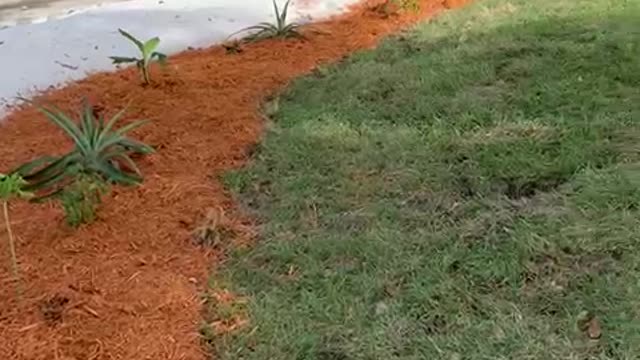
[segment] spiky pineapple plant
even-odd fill
[[[119,128],[114,127],[122,117],[126,109],[122,110],[107,121],[101,116],[96,116],[93,111],[93,107],[84,102],[79,121],[75,121],[62,111],[56,108],[39,107],[40,111],[52,122],[60,128],[74,142],[74,148],[66,154],[55,157],[42,157],[26,164],[12,172],[21,176],[27,183],[23,190],[36,192],[38,200],[60,195],[63,200],[80,196],[82,201],[96,201],[95,194],[101,193],[102,183],[106,184],[115,183],[127,185],[140,184],[144,178],[131,156],[135,154],[148,154],[154,152],[150,146],[127,137],[127,133],[144,124],[146,121],[136,121]],[[95,205],[80,202],[77,206],[83,206],[83,209],[94,209]],[[63,201],[65,209],[73,209],[73,207],[67,207]],[[93,217],[90,213],[86,218],[90,219]]]
[[[137,47],[140,52],[140,58],[132,57],[111,56],[110,58],[115,65],[121,64],[134,63],[140,72],[144,84],[150,84],[151,80],[150,70],[150,66],[153,61],[157,61],[163,65],[166,61],[166,55],[156,51],[156,50],[160,43],[160,39],[157,36],[144,42],[139,40],[129,33],[122,29],[118,29],[119,33],[124,37],[129,40]]]
[[[281,11],[276,1],[277,0],[273,0],[273,5],[276,19],[276,23],[263,22],[256,25],[245,28],[239,31],[238,33],[250,31],[254,33],[244,38],[246,39],[244,40],[252,42],[272,38],[281,38],[302,37],[301,33],[299,32],[300,24],[294,22],[290,23],[287,20],[289,7],[292,0],[287,0]]]

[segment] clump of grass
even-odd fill
[[[276,23],[263,22],[259,24],[242,29],[238,33],[249,31],[255,32],[243,39],[250,42],[251,42],[274,38],[285,38],[302,37],[302,34],[299,32],[300,24],[294,22],[290,23],[287,20],[289,7],[291,0],[287,0],[282,10],[278,6],[276,0],[273,0],[273,5],[276,19]]]
[[[23,177],[28,184],[23,189],[37,193],[36,200],[42,200],[58,196],[62,201],[70,224],[76,225],[85,220],[93,220],[95,208],[99,202],[100,194],[104,193],[107,185],[113,183],[128,185],[136,185],[143,181],[142,174],[130,156],[149,154],[153,152],[153,148],[141,142],[128,138],[126,134],[146,123],[145,121],[134,121],[116,130],[115,125],[122,117],[126,109],[122,110],[107,121],[101,116],[96,117],[92,107],[85,101],[80,116],[79,125],[62,111],[56,108],[39,107],[40,111],[74,141],[74,148],[66,154],[55,157],[47,156],[36,159],[20,167],[13,172]]]
[[[65,213],[65,218],[68,224],[73,227],[77,227],[83,224],[90,223],[94,221],[96,217],[96,211],[98,206],[101,202],[101,198],[108,190],[108,185],[99,177],[83,174],[79,174],[70,185],[65,188],[60,194],[60,200]]]
[[[233,338],[233,336],[247,327],[248,323],[247,319],[248,315],[248,311],[245,299],[227,290],[218,283],[215,283],[215,290],[210,290],[206,292],[203,300],[203,306],[205,310],[204,320],[200,327],[200,334],[202,342],[212,350],[215,351],[217,347],[219,339],[224,338]]]
[[[19,270],[15,245],[15,240],[11,225],[9,207],[9,202],[15,198],[29,198],[33,195],[31,193],[23,190],[27,182],[22,177],[17,174],[6,175],[4,174],[0,174],[0,201],[2,201],[3,215],[7,235],[11,261],[11,265],[14,278],[17,284],[19,281]],[[19,286],[18,284],[18,293],[20,293]]]
[[[140,41],[132,35],[122,29],[118,29],[119,33],[124,37],[132,42],[140,51],[140,58],[132,57],[111,56],[110,58],[116,65],[121,64],[134,63],[139,70],[144,84],[147,85],[151,83],[150,69],[150,65],[153,61],[157,61],[163,65],[166,61],[166,55],[156,51],[156,50],[160,43],[160,40],[157,36],[144,42]]]

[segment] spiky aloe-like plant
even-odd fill
[[[287,0],[281,12],[276,1],[277,0],[273,0],[273,5],[276,19],[275,23],[264,22],[243,29],[238,32],[239,33],[247,31],[256,31],[244,39],[248,41],[257,41],[272,38],[279,38],[302,37],[301,33],[298,30],[301,24],[295,23],[288,23],[287,20],[289,6],[292,0]]]
[[[141,74],[144,84],[150,84],[151,81],[149,68],[152,61],[157,60],[159,63],[164,64],[167,58],[165,54],[156,51],[160,41],[159,37],[155,37],[144,42],[140,41],[132,35],[122,29],[118,29],[119,33],[136,45],[141,54],[141,58],[129,57],[111,56],[110,58],[113,62],[115,64],[135,63]]]
[[[56,108],[38,107],[41,112],[52,122],[60,128],[74,142],[74,148],[66,154],[56,157],[43,157],[26,164],[13,171],[23,177],[28,184],[23,188],[28,191],[37,191],[40,198],[49,197],[61,192],[80,175],[92,176],[103,180],[108,183],[118,183],[128,185],[139,184],[143,179],[138,168],[130,156],[134,154],[148,154],[154,151],[150,146],[124,136],[130,131],[144,124],[146,121],[136,121],[117,129],[115,127],[116,123],[124,115],[126,108],[119,112],[106,122],[102,116],[95,117],[92,107],[85,100],[78,124],[62,111]]]
[[[24,190],[24,187],[27,183],[20,175],[16,174],[6,175],[0,173],[0,201],[2,201],[3,214],[8,241],[12,268],[14,278],[18,283],[19,279],[19,271],[13,231],[12,231],[9,213],[9,201],[15,198],[28,198],[32,196],[32,194]]]

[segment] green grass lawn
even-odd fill
[[[255,247],[234,252],[212,279],[213,287],[226,287],[246,297],[247,303],[228,310],[210,302],[214,318],[245,311],[251,322],[242,332],[209,338],[218,359],[316,359],[320,360],[393,359],[638,359],[640,355],[640,0],[487,0],[447,14],[385,42],[378,50],[358,54],[338,65],[322,68],[295,83],[282,95],[269,132],[249,168],[226,176],[225,181],[261,223],[261,235]],[[593,315],[591,337],[597,337],[596,322],[601,326],[601,339],[590,339],[580,324],[586,313]]]

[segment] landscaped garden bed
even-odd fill
[[[640,351],[640,253],[637,239],[640,232],[640,28],[640,4],[634,1],[482,0],[455,11],[444,11],[460,1],[364,1],[348,13],[321,23],[300,27],[287,21],[284,2],[277,6],[277,21],[252,28],[244,40],[166,57],[156,51],[159,40],[120,32],[140,53],[132,58],[113,57],[116,63],[133,63],[135,67],[99,74],[47,93],[12,111],[0,126],[0,170],[0,199],[13,236],[0,237],[0,359],[307,359],[330,360],[415,359],[635,359]]]

